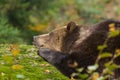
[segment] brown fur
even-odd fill
[[[62,73],[69,77],[70,77],[73,72],[76,72],[76,67],[84,67],[86,71],[87,66],[92,65],[94,64],[98,55],[99,51],[98,48],[97,50],[98,45],[102,45],[107,38],[109,33],[109,24],[114,23],[116,28],[116,29],[120,30],[120,22],[118,21],[111,20],[107,20],[91,26],[81,26],[77,25],[73,22],[68,23],[68,24],[66,27],[55,30],[51,32],[46,35],[40,35],[35,37],[34,39],[34,43],[40,50],[39,51],[39,55],[41,56],[50,63],[57,67]],[[116,49],[120,49],[120,35],[117,36],[113,38],[109,38],[107,43],[108,47],[107,48],[102,51],[104,52],[109,52],[114,55],[115,48]],[[112,57],[105,59],[99,61],[100,66],[97,71],[101,73],[104,67],[104,63],[109,61],[111,58]],[[119,76],[120,78],[120,72],[119,74],[120,69],[115,70],[115,72],[116,75],[114,77],[118,78]],[[114,61],[116,64],[120,64],[120,57],[119,57]],[[61,57],[61,58],[55,61],[54,59],[58,58],[56,57]],[[73,64],[77,63],[76,66]],[[50,58],[47,57],[50,56]],[[52,59],[51,57],[52,55]],[[85,70],[84,72],[86,72]],[[42,49],[43,48],[45,49]],[[47,54],[44,54],[45,53]],[[58,55],[60,56],[57,56]]]

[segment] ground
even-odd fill
[[[8,79],[11,80],[9,79],[16,80],[20,80],[18,79],[23,80],[69,80],[68,78],[63,75],[55,68],[51,65],[46,62],[40,57],[38,56],[36,52],[36,48],[34,46],[28,45],[16,45],[19,47],[20,51],[18,55],[14,55],[13,57],[12,53],[9,50],[9,48],[12,46],[9,44],[0,44],[0,57],[1,55],[0,60],[0,80]],[[16,70],[13,66],[17,65],[15,64],[19,64],[19,66],[15,68],[17,68]],[[21,68],[20,70],[20,65],[21,66],[24,66],[22,67]],[[11,61],[11,58],[15,58],[13,59]]]

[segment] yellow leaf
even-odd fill
[[[116,55],[115,53],[115,58],[119,57],[120,55],[120,49],[116,49],[115,51]]]
[[[49,64],[40,64],[40,66],[45,67],[49,66]]]
[[[111,23],[110,25],[109,23],[109,31],[112,32],[116,30],[115,27],[115,23]]]
[[[99,77],[99,73],[93,73],[92,78],[92,80],[97,80]]]
[[[40,30],[41,32],[46,31],[47,27],[48,29],[48,25],[46,24],[38,24],[34,26],[29,25],[31,26],[28,26],[31,30],[39,32]]]
[[[45,73],[50,73],[50,70],[45,70]]]
[[[12,52],[13,56],[17,56],[20,52],[20,50],[18,49],[10,51]]]
[[[116,49],[116,51],[114,51],[118,54],[120,54],[120,49]]]
[[[21,65],[14,65],[13,64],[12,69],[17,70],[22,69],[24,67]]]

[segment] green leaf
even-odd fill
[[[111,69],[109,70],[113,70],[118,68],[119,66],[117,64],[113,64],[107,68]]]
[[[113,63],[113,64],[106,66],[108,69],[112,71],[118,68],[119,66],[118,65]]]
[[[81,68],[77,69],[78,72],[82,72],[84,69],[85,68]]]
[[[83,80],[87,78],[88,76],[88,74],[80,74],[80,78]]]
[[[109,64],[106,64],[106,71],[105,69],[106,72],[104,73],[111,74],[112,74],[115,69],[119,68],[119,66],[118,65],[113,63],[111,64],[107,63]]]
[[[107,62],[106,64],[105,62],[105,67],[107,67],[111,65],[111,62]]]
[[[100,58],[112,57],[112,54],[107,52],[102,53],[100,54]]]
[[[102,50],[108,47],[107,46],[106,44],[104,45],[99,45],[97,49],[100,50]]]
[[[109,37],[114,37],[118,35],[119,35],[120,31],[118,30],[114,30],[116,31],[113,31],[109,33]]]

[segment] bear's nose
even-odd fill
[[[36,45],[36,40],[37,36],[33,36],[33,45],[37,46]]]

